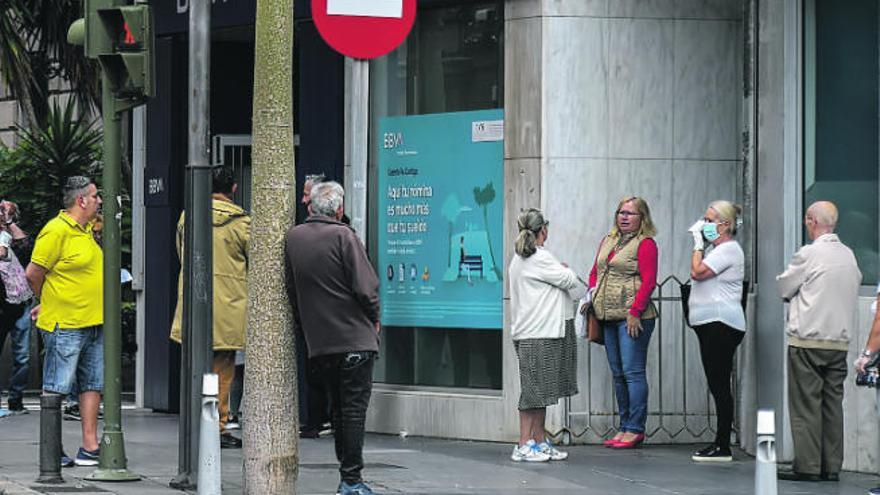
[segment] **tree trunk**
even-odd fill
[[[255,495],[295,493],[298,465],[298,441],[297,370],[291,312],[285,289],[284,250],[285,233],[293,223],[295,208],[295,189],[292,98],[293,44],[293,0],[257,0],[256,16],[252,164],[252,221],[248,279],[248,312],[243,435],[244,493]]]

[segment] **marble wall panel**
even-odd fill
[[[611,211],[608,206],[607,185],[609,181],[607,173],[607,161],[603,159],[574,159],[552,158],[547,160],[543,171],[542,192],[542,208],[551,222],[547,246],[559,259],[566,262],[583,277],[587,276],[592,265],[599,242],[610,227]]]
[[[543,100],[542,77],[542,20],[538,18],[525,18],[505,21],[505,59],[504,63],[505,97],[505,158],[533,158],[541,155],[542,143],[542,114]]]
[[[609,70],[608,93],[609,115],[609,156],[621,158],[639,158],[668,159],[672,152],[673,52],[674,22],[669,20],[637,19],[610,19],[609,24]]]
[[[675,188],[679,193],[674,196],[672,208],[673,212],[670,236],[671,248],[667,253],[670,261],[668,274],[674,275],[684,282],[689,278],[690,257],[692,253],[693,241],[687,230],[697,219],[702,218],[709,203],[718,199],[736,200],[737,184],[741,175],[741,163],[734,161],[729,162],[717,161],[674,161],[672,166]]]
[[[544,16],[607,16],[609,5],[615,3],[619,0],[543,0],[542,5],[542,11]]]
[[[531,158],[529,159],[505,159],[504,164],[505,181],[504,186],[505,195],[504,216],[504,270],[506,274],[510,261],[514,255],[513,247],[518,231],[516,227],[516,222],[519,215],[524,209],[541,205],[541,171],[540,160]],[[504,298],[507,299],[509,289],[508,284],[504,283]]]
[[[541,14],[543,0],[506,0],[504,13],[506,20],[520,19],[524,18],[540,16]]]
[[[576,17],[551,17],[544,20],[545,41],[543,58],[545,62],[544,71],[545,117],[544,128],[546,147],[543,152],[550,157],[606,157],[608,150],[608,100],[605,96],[607,92],[608,48],[608,23],[607,19]]]
[[[744,6],[744,0],[675,0],[675,17],[681,19],[716,19],[741,20],[743,16]]]
[[[675,88],[674,111],[674,158],[734,160],[738,158],[740,129],[739,112],[742,102],[740,68],[741,64],[737,62],[737,47],[740,43],[741,23],[733,21],[675,21]]]
[[[735,363],[737,376],[736,378],[737,392],[735,399],[737,410],[737,417],[735,425],[737,429],[737,439],[740,446],[747,453],[754,455],[756,444],[757,400],[756,345],[755,330],[748,328],[749,322],[754,321],[755,309],[755,297],[754,292],[749,298],[746,310],[747,331],[743,340],[738,349]]]
[[[662,280],[672,268],[668,254],[672,248],[671,237],[673,194],[674,196],[672,165],[669,160],[633,160],[611,159],[608,163],[608,182],[605,187],[608,195],[606,205],[607,228],[610,229],[614,210],[622,197],[641,196],[646,200],[651,211],[651,215],[658,232],[655,238],[659,253],[659,262],[658,279]]]
[[[636,18],[663,18],[670,19],[674,17],[676,0],[612,0],[609,4],[609,17]]]

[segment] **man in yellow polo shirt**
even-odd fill
[[[78,389],[82,422],[82,444],[74,461],[62,454],[62,466],[67,467],[74,465],[93,466],[98,464],[99,448],[97,433],[97,417],[103,383],[103,254],[92,234],[92,226],[102,202],[95,185],[88,177],[76,176],[69,178],[63,190],[63,210],[43,227],[36,239],[30,263],[26,271],[27,279],[40,303],[32,312],[44,341],[43,392],[67,395],[76,383]]]

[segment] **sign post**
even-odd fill
[[[346,62],[346,81],[348,88],[346,95],[346,164],[346,185],[349,191],[346,200],[346,207],[353,227],[363,241],[365,237],[367,209],[366,199],[367,187],[367,163],[369,140],[369,59],[380,57],[394,50],[406,39],[414,24],[416,12],[416,0],[371,0],[367,2],[360,0],[312,0],[312,16],[318,31],[331,48],[349,58]]]

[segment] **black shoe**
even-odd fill
[[[822,477],[818,474],[814,474],[802,473],[794,471],[778,471],[777,476],[779,480],[792,481],[817,482],[822,481]]]
[[[821,479],[825,481],[839,482],[839,473],[835,472],[832,473],[822,473],[821,475]]]
[[[63,411],[63,416],[64,420],[71,421],[81,421],[81,416],[79,406],[78,404],[74,404],[65,407]]]
[[[8,402],[8,409],[12,415],[20,414],[26,414],[30,411],[23,406],[21,399],[10,399]]]
[[[300,438],[304,438],[313,439],[319,438],[320,434],[319,430],[308,428],[310,429],[302,429],[299,434]]]
[[[880,495],[880,487],[876,487],[868,490],[868,495]]]
[[[733,460],[732,453],[729,447],[722,447],[712,444],[704,448],[693,453],[692,460],[698,462],[732,462]]]
[[[232,434],[227,433],[220,435],[220,445],[221,449],[238,449],[242,448],[242,443],[241,439],[233,436]]]

